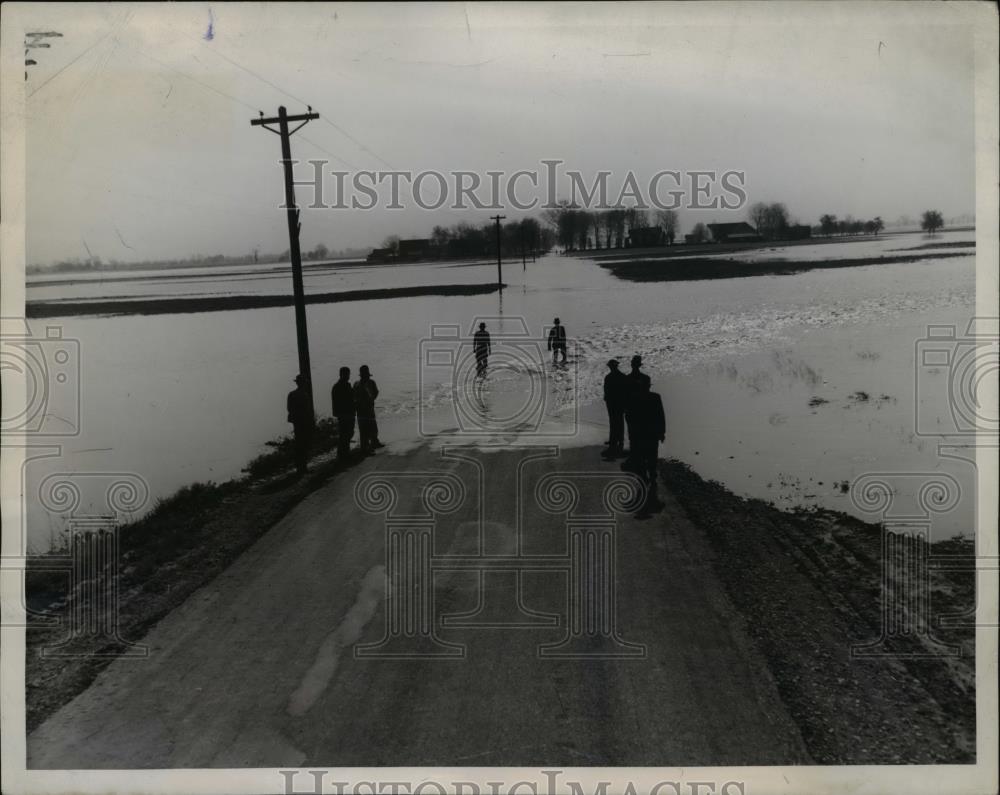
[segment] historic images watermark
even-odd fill
[[[1000,317],[972,317],[963,333],[956,325],[928,325],[925,336],[915,342],[914,418],[916,435],[932,437],[961,437],[973,444],[986,438],[995,441],[1000,431],[1000,407],[983,394],[985,387],[1000,374]],[[943,413],[939,408],[942,402],[946,403],[949,412]]]
[[[850,498],[858,511],[878,516],[881,529],[881,624],[878,638],[852,646],[852,657],[880,656],[909,658],[959,656],[963,650],[938,638],[937,629],[996,626],[995,620],[977,618],[975,604],[964,614],[948,614],[934,607],[933,572],[967,573],[973,576],[998,569],[998,558],[979,555],[959,556],[936,553],[932,533],[935,518],[953,511],[972,494],[964,493],[958,478],[944,471],[906,471],[866,473],[853,482]],[[962,461],[976,470],[974,450],[983,446],[996,447],[1000,422],[997,404],[989,399],[987,387],[1000,371],[1000,319],[993,317],[973,317],[962,331],[957,325],[928,325],[925,336],[915,341],[913,409],[915,435],[938,439],[938,458]]]
[[[2,626],[22,626],[30,630],[61,630],[39,648],[42,657],[146,656],[146,648],[120,637],[119,576],[121,568],[120,527],[140,514],[149,503],[150,485],[137,473],[96,471],[52,472],[36,482],[28,476],[29,467],[37,462],[62,456],[61,439],[78,437],[81,432],[81,351],[79,341],[66,335],[62,326],[50,324],[34,331],[23,318],[4,318],[0,320],[0,371],[25,391],[5,388],[0,427],[4,449],[20,451],[24,457],[20,471],[20,494],[34,493],[36,503],[51,527],[61,528],[49,540],[46,555],[33,554],[29,543],[26,516],[22,516],[18,549],[3,556],[0,567],[7,574],[23,578],[31,560],[31,572],[48,573],[60,581],[55,590],[66,593],[57,610],[30,604],[21,588],[23,617],[3,611]]]
[[[608,795],[612,792],[633,795],[743,795],[747,793],[745,782],[738,780],[659,780],[651,786],[646,782],[640,785],[627,777],[585,783],[567,776],[562,769],[540,769],[536,777],[505,779],[493,772],[484,783],[469,780],[422,777],[419,781],[370,779],[346,781],[335,771],[319,769],[304,770],[279,770],[285,795],[553,795],[564,792],[574,795]]]
[[[476,488],[470,490],[461,476],[447,470],[373,472],[357,480],[354,500],[363,511],[383,516],[385,537],[385,600],[383,637],[378,641],[355,645],[355,658],[434,659],[463,659],[467,653],[465,644],[441,638],[440,626],[454,630],[484,628],[516,630],[550,627],[560,636],[537,646],[536,653],[541,658],[643,658],[647,652],[644,645],[621,638],[617,614],[617,513],[634,512],[646,499],[644,483],[632,474],[578,471],[554,471],[532,478],[526,463],[558,454],[556,448],[526,448],[515,465],[515,524],[510,530],[510,545],[501,552],[490,552],[485,522],[479,520],[475,542],[463,551],[436,552],[435,538],[443,517],[465,508],[476,516],[484,498],[485,474],[480,460],[459,451],[445,451],[445,456],[476,466]],[[435,601],[436,576],[460,572],[477,575],[477,608],[467,612],[441,615]],[[527,523],[524,509],[529,501],[544,514],[562,516],[564,537],[559,549],[546,554],[526,551]],[[564,578],[565,594],[562,612],[555,614],[530,609],[523,599],[524,576],[539,574]],[[498,583],[507,577],[510,587]]]
[[[332,169],[326,159],[307,160],[312,170],[312,178],[296,180],[294,186],[311,189],[311,202],[302,204],[310,209],[355,210],[418,208],[424,210],[551,210],[559,208],[561,197],[571,206],[587,210],[601,210],[635,208],[641,210],[739,210],[747,204],[748,197],[745,171],[738,170],[693,170],[661,169],[651,173],[629,170],[623,173],[601,170],[591,173],[562,168],[566,162],[560,159],[543,159],[533,168],[514,171],[432,170],[347,171]],[[283,201],[278,207],[288,209]],[[292,166],[301,162],[293,159]]]
[[[21,435],[30,438],[74,437],[80,434],[80,346],[78,340],[64,336],[63,327],[56,325],[47,325],[42,333],[33,333],[23,318],[2,318],[0,322],[0,369],[4,378],[19,377],[25,380],[24,396],[12,394],[13,390],[5,390],[0,419],[0,434],[9,437]]]
[[[561,341],[568,353],[562,360],[554,362],[549,326],[534,335],[524,317],[478,316],[465,328],[457,324],[433,324],[427,336],[419,341],[418,385],[420,396],[418,407],[418,431],[424,438],[451,437],[486,437],[517,433],[520,442],[538,437],[572,437],[578,433],[577,366],[577,341],[571,337]]]

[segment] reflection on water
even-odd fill
[[[436,324],[455,324],[464,332],[474,317],[489,317],[495,344],[512,329],[525,328],[537,351],[525,358],[495,356],[486,378],[465,385],[473,422],[489,417],[517,425],[494,428],[496,441],[510,442],[543,426],[557,444],[603,441],[602,381],[607,359],[641,354],[667,409],[668,438],[662,452],[691,463],[700,474],[721,480],[736,491],[775,500],[780,505],[816,504],[851,510],[848,499],[836,485],[871,470],[949,467],[959,474],[961,463],[940,463],[932,440],[914,434],[914,346],[932,322],[966,324],[974,309],[974,257],[809,272],[796,275],[674,283],[624,283],[588,260],[552,255],[503,273],[510,286],[500,296],[433,296],[309,306],[308,315],[317,411],[330,415],[329,390],[340,366],[369,365],[381,391],[378,407],[401,444],[458,427],[453,368],[423,368],[423,353]],[[58,318],[31,323],[36,334],[55,324],[80,344],[80,435],[62,440],[63,454],[29,466],[29,533],[39,547],[65,523],[65,514],[40,509],[33,489],[49,472],[134,472],[149,482],[153,500],[192,482],[233,478],[269,439],[288,432],[283,405],[298,366],[292,307],[182,315]],[[494,280],[495,263],[457,268],[445,265],[332,269],[306,276],[307,292]],[[553,365],[544,345],[546,325],[561,316],[576,352],[565,369]],[[869,243],[811,246],[826,256],[870,256]],[[186,280],[151,282],[126,282],[129,290],[173,295]],[[289,290],[283,279],[249,279],[226,291],[268,289]],[[29,301],[42,289],[66,298],[80,297],[78,285],[29,288]],[[939,390],[925,400],[930,411],[947,414],[947,390]],[[921,237],[913,234],[871,244],[883,247],[919,244]],[[969,531],[972,517],[959,509],[950,529]],[[541,420],[523,407],[539,407],[531,391],[541,385]],[[952,233],[941,240],[972,239],[972,233]],[[79,511],[98,511],[85,500]]]

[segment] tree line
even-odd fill
[[[825,214],[821,216],[819,225],[816,230],[825,236],[840,235],[878,234],[886,227],[880,216],[864,221],[856,219],[849,215],[839,220],[835,214]],[[944,228],[944,219],[942,213],[936,210],[927,210],[922,213],[920,224],[920,228],[930,234],[934,234],[939,230]],[[903,216],[904,222],[910,220],[908,216]]]

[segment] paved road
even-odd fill
[[[142,642],[151,650],[144,660],[119,659],[27,739],[29,768],[116,768],[340,766],[735,765],[809,762],[802,740],[712,569],[705,539],[667,492],[663,512],[643,521],[621,513],[615,525],[614,627],[606,602],[588,603],[597,624],[574,626],[570,618],[585,606],[574,596],[580,583],[560,561],[583,561],[598,573],[605,558],[588,540],[602,539],[605,485],[619,472],[586,447],[547,457],[516,450],[448,456],[423,448],[403,456],[378,454],[312,494],[217,578],[151,630]],[[388,523],[402,543],[431,539],[434,572],[416,566],[386,598],[387,514],[359,508],[354,486],[361,480],[368,509],[396,488]],[[419,611],[406,613],[419,593],[434,594],[432,628],[440,645],[427,640]],[[434,649],[458,656],[431,658],[356,657],[356,643],[369,651],[412,653]],[[476,570],[476,554],[507,561],[507,569]],[[402,621],[392,643],[377,647],[387,633],[387,610]],[[578,657],[548,656],[569,633]],[[432,506],[453,511],[435,514],[432,536],[424,518],[429,493]],[[373,479],[398,484],[383,491]],[[632,657],[591,656],[615,651]]]

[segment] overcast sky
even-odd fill
[[[815,223],[822,212],[891,219],[935,207],[947,217],[974,212],[973,57],[970,27],[940,4],[932,23],[897,3],[890,18],[863,4],[692,5],[554,6],[218,5],[34,5],[21,8],[39,30],[58,30],[50,48],[31,50],[37,65],[28,68],[28,262],[87,257],[85,246],[102,259],[134,260],[287,249],[278,137],[248,124],[259,109],[273,115],[280,103],[296,114],[310,104],[322,115],[291,139],[295,158],[330,158],[331,168],[489,171],[537,168],[540,158],[559,158],[580,172],[743,169],[750,201],[783,201],[801,222]],[[323,243],[333,249],[377,245],[386,235],[425,236],[436,223],[485,222],[489,213],[407,210],[304,210],[303,248]],[[683,226],[727,217],[719,211],[681,212]]]

